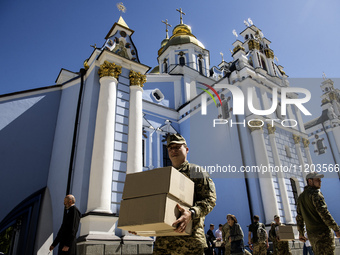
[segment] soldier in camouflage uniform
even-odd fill
[[[265,231],[265,226],[264,224],[259,222],[259,216],[254,214],[253,218],[253,222],[250,226],[249,224],[248,241],[249,247],[252,247],[253,253],[255,255],[265,255],[267,254],[267,250],[269,246],[268,241],[268,236],[266,232],[263,233],[265,233],[265,237],[261,240],[260,241],[260,236],[258,236],[258,229],[261,228]]]
[[[280,216],[276,215],[275,214],[274,219],[275,223],[271,225],[271,228],[269,232],[269,236],[273,243],[273,254],[276,255],[291,255],[291,253],[288,241],[280,241],[276,234],[276,227],[279,226],[283,226],[285,225],[280,222]]]
[[[306,241],[306,237],[304,235],[304,223],[306,226],[307,234],[313,249],[315,255],[325,254],[326,255],[330,255],[334,254],[335,248],[334,236],[333,231],[335,231],[337,237],[340,237],[340,230],[338,226],[328,210],[323,196],[320,190],[321,186],[321,179],[324,175],[313,172],[306,175],[307,185],[304,190],[300,195],[298,199],[296,220],[299,233],[299,239],[304,242]]]
[[[231,244],[228,239],[228,238],[230,235],[230,227],[228,223],[225,223],[222,227],[222,240],[225,245],[225,255],[230,255],[231,253],[231,249],[230,251],[231,245]],[[231,215],[232,214],[228,214],[226,218],[230,217]]]
[[[192,219],[192,234],[189,236],[175,236],[157,237],[154,246],[154,254],[171,255],[204,255],[204,250],[207,246],[204,230],[204,224],[205,216],[212,210],[215,205],[216,199],[215,185],[209,175],[198,166],[193,164],[189,164],[187,160],[188,148],[185,140],[180,134],[176,134],[167,136],[167,145],[170,159],[173,166],[179,171],[191,179],[194,183],[194,205],[188,210],[178,206],[182,216],[173,224],[177,226],[175,232],[184,232],[186,226]]]

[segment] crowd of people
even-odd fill
[[[334,231],[337,238],[340,237],[339,227],[328,210],[323,196],[320,190],[321,186],[321,180],[324,176],[315,172],[307,175],[306,179],[307,185],[304,190],[300,195],[298,199],[296,220],[299,233],[299,240],[304,243],[303,250],[303,255],[329,255],[334,254],[335,248]],[[271,254],[284,255],[288,255],[292,254],[290,250],[289,242],[285,240],[281,240],[278,231],[278,226],[285,226],[281,223],[279,215],[275,215],[268,232],[266,230],[265,224],[261,223],[258,215],[253,216],[253,223],[248,226],[248,245],[244,245],[243,241],[244,237],[243,232],[234,215],[228,214],[227,221],[224,225],[220,224],[218,229],[214,232],[214,224],[210,224],[210,227],[206,234],[208,248],[205,249],[205,254],[211,255],[247,254],[251,254],[247,249],[256,255],[265,255],[269,253],[269,242],[272,242]]]
[[[212,223],[205,236],[204,229],[205,216],[209,214],[216,204],[216,192],[214,183],[208,174],[201,170],[195,175],[191,175],[200,167],[187,161],[189,149],[184,138],[178,134],[172,134],[167,137],[167,147],[172,166],[192,180],[195,186],[194,205],[188,209],[178,206],[181,216],[172,224],[177,226],[175,231],[182,234],[187,226],[192,220],[192,234],[188,236],[167,236],[157,237],[154,244],[153,255],[168,255],[172,254],[181,255],[200,255],[207,254],[211,255],[250,254],[248,247],[254,255],[267,255],[270,240],[273,244],[273,254],[282,255],[291,254],[288,241],[281,240],[276,228],[283,225],[280,221],[280,217],[275,215],[268,234],[258,215],[253,216],[253,223],[248,226],[248,245],[244,245],[244,234],[235,215],[227,214],[227,223],[219,225],[218,229],[214,232],[214,227]],[[300,241],[304,242],[304,255],[310,254],[321,255],[334,255],[335,249],[334,233],[340,239],[340,229],[328,210],[323,196],[320,190],[321,186],[321,179],[324,175],[313,172],[306,176],[307,185],[298,198],[296,222]],[[76,238],[81,214],[75,205],[75,199],[73,195],[67,195],[64,200],[64,218],[60,229],[54,241],[50,247],[51,252],[59,243],[58,254],[76,255]]]

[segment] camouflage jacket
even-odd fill
[[[177,169],[182,173],[191,179],[194,183],[194,205],[189,209],[193,209],[195,211],[195,215],[193,221],[192,233],[192,237],[199,240],[203,247],[206,247],[206,240],[204,230],[204,224],[205,216],[212,211],[215,205],[216,199],[216,195],[215,186],[208,173],[202,171],[198,171],[200,167],[194,164],[190,164],[186,161]],[[195,173],[192,172],[195,171]]]
[[[300,235],[304,236],[304,222],[306,225],[307,232],[309,236],[317,234],[328,231],[332,229],[335,231],[339,231],[339,226],[338,226],[328,210],[325,202],[324,197],[320,190],[309,186],[306,186],[303,191],[298,198],[297,211],[296,222],[297,220],[297,227]]]
[[[277,242],[276,227],[279,226],[285,226],[285,224],[283,224],[280,222],[279,224],[275,223],[271,225],[271,229],[269,231],[269,239],[273,242]]]
[[[228,223],[225,223],[222,228],[222,239],[227,245],[230,244],[228,239],[230,235],[230,227]]]

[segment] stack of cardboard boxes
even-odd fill
[[[181,235],[191,235],[192,222],[191,221],[183,233],[178,233],[173,230],[177,227],[172,225],[181,215],[176,205],[178,204],[187,209],[193,206],[194,184],[191,180],[176,169],[172,167],[165,167],[143,172],[127,174],[121,204],[118,223],[118,227],[124,230],[135,232],[139,235],[144,236],[158,236]]]
[[[276,236],[278,236],[281,242],[282,241],[290,241],[295,239],[294,233],[293,231],[293,227],[291,226],[277,226],[275,230],[276,230]]]

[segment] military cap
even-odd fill
[[[322,178],[325,176],[322,174],[320,174],[316,172],[312,172],[308,174],[307,173],[306,179],[308,180],[309,179],[318,178]]]
[[[276,218],[280,218],[280,216],[278,215],[274,215],[274,221]]]
[[[170,134],[169,136],[168,134],[167,141],[167,146],[169,146],[171,144],[186,144],[186,140],[179,134]]]

